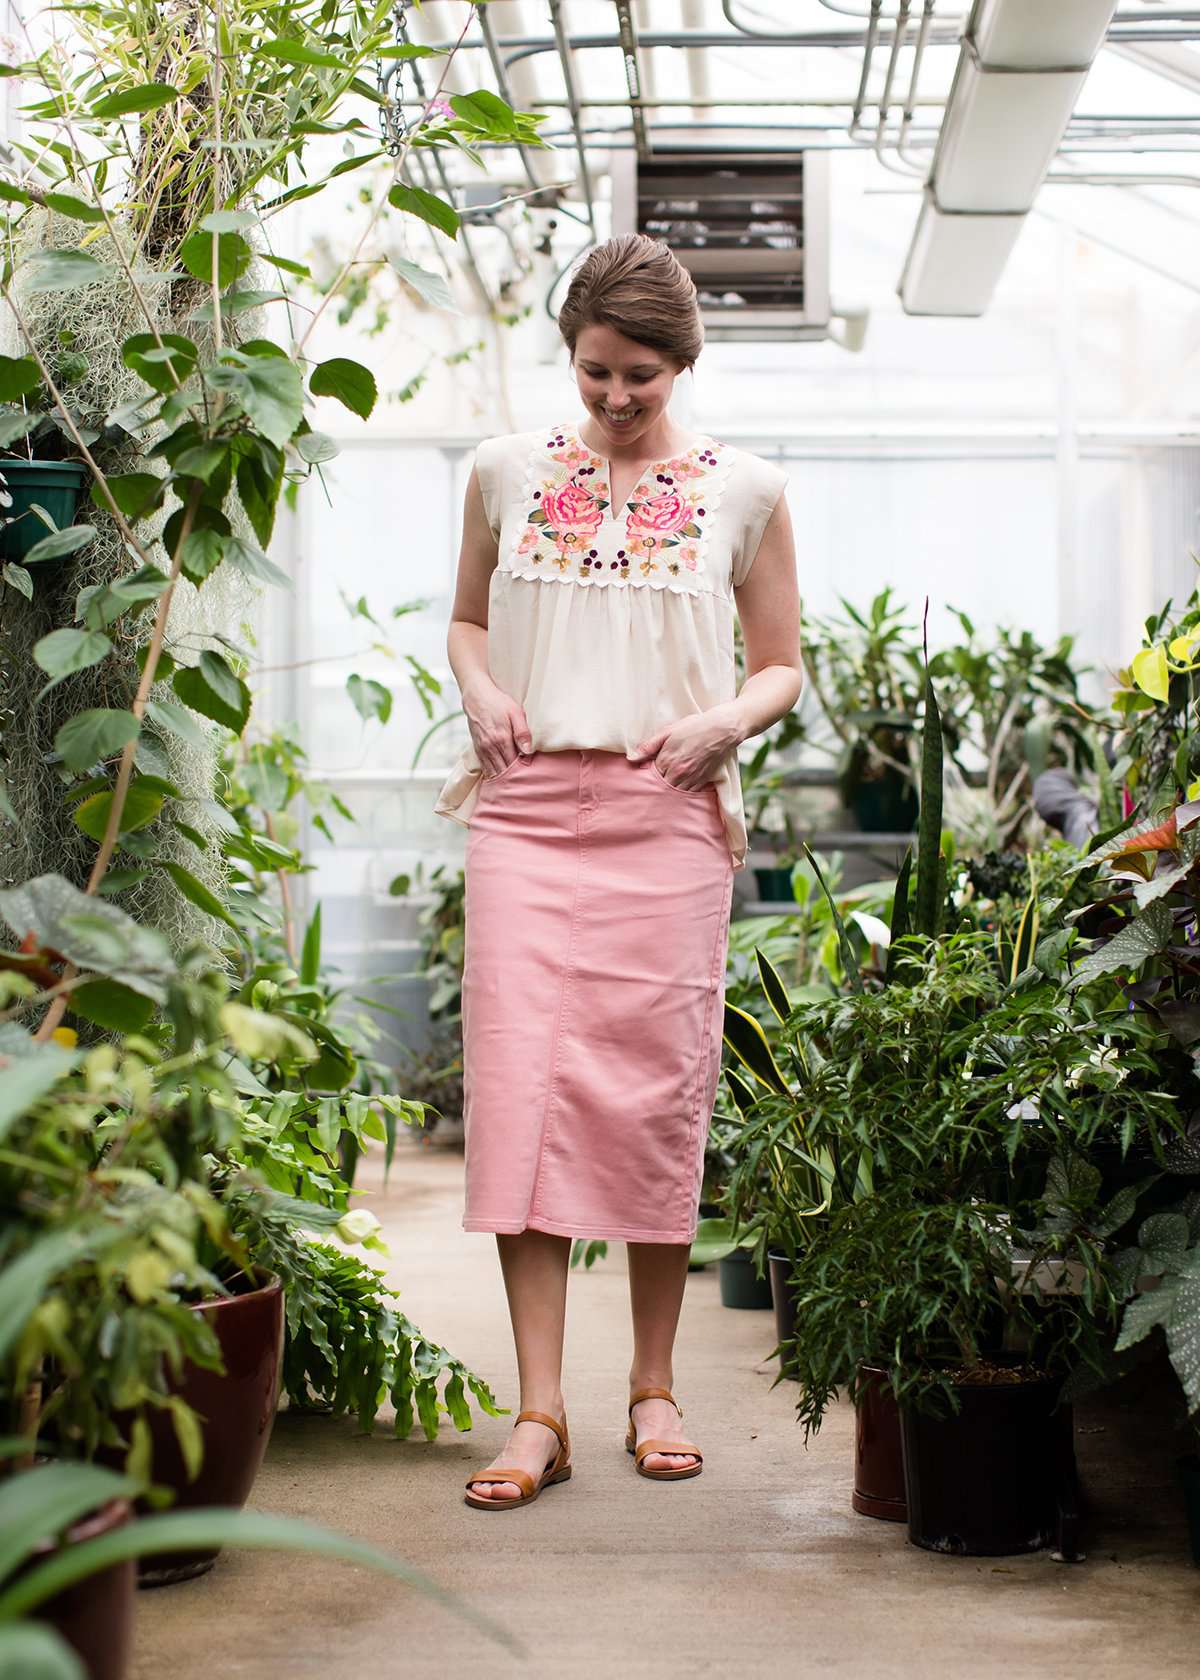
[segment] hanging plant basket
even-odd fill
[[[2,511],[9,522],[0,527],[0,554],[6,560],[20,563],[35,544],[50,533],[46,523],[33,511],[34,503],[45,509],[60,530],[74,523],[80,498],[90,471],[83,462],[11,458],[0,460],[0,469],[13,505]]]

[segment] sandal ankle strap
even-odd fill
[[[554,1419],[551,1415],[535,1410],[523,1410],[517,1415],[516,1423],[530,1421],[538,1423],[550,1429],[558,1438],[560,1446],[565,1447],[567,1442],[567,1434],[565,1412],[561,1421]]]
[[[647,1387],[636,1391],[632,1396],[629,1402],[629,1413],[631,1418],[634,1406],[647,1399],[658,1398],[666,1400],[672,1404],[682,1419],[683,1411],[670,1390],[659,1387]]]

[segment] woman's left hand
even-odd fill
[[[632,760],[636,763],[652,757],[660,774],[672,785],[691,791],[698,791],[716,780],[731,748],[742,739],[734,705],[722,705],[686,717],[639,743]]]

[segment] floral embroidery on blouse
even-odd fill
[[[702,441],[678,456],[651,464],[639,478],[621,512],[606,520],[613,504],[604,459],[587,448],[571,426],[552,430],[536,457],[559,464],[552,477],[539,468],[531,472],[527,494],[530,502],[511,551],[525,566],[591,581],[618,581],[681,578],[701,570],[706,521],[712,511],[706,492],[722,463],[723,445]]]

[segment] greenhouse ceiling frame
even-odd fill
[[[633,0],[613,0],[613,29],[606,33],[572,31],[563,0],[545,0],[550,31],[501,34],[489,6],[481,6],[459,49],[485,52],[500,94],[511,104],[565,113],[568,127],[546,131],[546,138],[566,143],[575,155],[575,180],[555,181],[546,170],[545,155],[521,149],[518,161],[532,191],[522,196],[534,204],[575,216],[565,199],[569,188],[582,198],[581,222],[598,238],[594,172],[596,152],[631,151],[645,159],[657,144],[677,145],[684,134],[697,150],[775,151],[788,144],[825,151],[871,149],[881,166],[928,194],[949,95],[923,93],[920,81],[931,50],[953,47],[961,52],[977,5],[951,12],[945,0],[817,0],[831,16],[831,28],[771,32],[746,20],[738,0],[720,0],[726,28],[639,28]],[[1200,151],[1200,113],[1075,112],[1070,116],[1055,156],[1066,165],[1043,176],[1052,182],[1097,187],[1200,186],[1200,172],[1160,168],[1139,173],[1088,169],[1069,160],[1098,154],[1163,157]],[[707,54],[762,48],[862,53],[856,91],[757,96],[708,90]],[[1101,44],[1200,93],[1200,76],[1179,58],[1177,46],[1200,41],[1200,6],[1156,6],[1153,12],[1118,4]],[[648,51],[662,48],[681,49],[687,59],[687,93],[682,97],[660,96],[646,70]],[[624,67],[626,94],[619,98],[591,95],[583,68],[584,55],[599,51],[618,52]],[[514,70],[553,59],[563,92],[513,95]],[[446,50],[453,44],[413,13],[413,37]],[[679,111],[681,122],[647,119]],[[792,123],[765,114],[794,111]],[[746,118],[754,109],[765,113],[761,121]],[[686,19],[689,0],[677,0]]]

